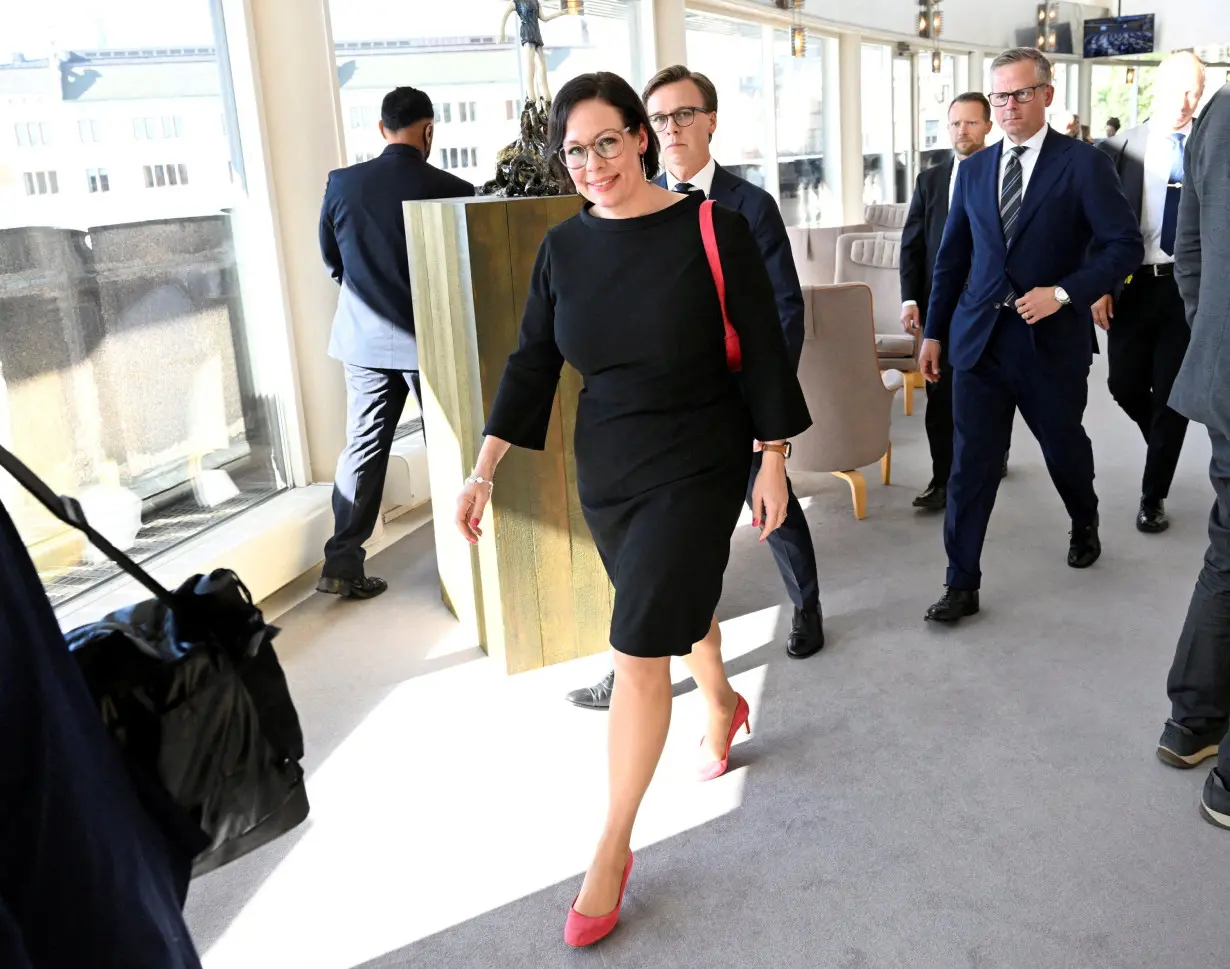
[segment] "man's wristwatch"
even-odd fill
[[[1056,286],[1054,289],[1054,297],[1060,304],[1065,306],[1070,305],[1071,300],[1067,292],[1062,287]]]
[[[762,450],[766,452],[773,452],[782,454],[784,458],[788,460],[791,456],[792,452],[792,443],[788,441],[780,445],[770,444],[762,444]]]

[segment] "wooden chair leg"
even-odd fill
[[[857,520],[863,520],[866,516],[866,483],[862,474],[856,470],[841,472],[832,472],[835,476],[848,482],[850,486],[854,509],[854,514]]]
[[[891,484],[892,458],[892,445],[889,441],[888,448],[881,459],[882,483],[887,486]]]
[[[910,374],[906,374],[903,389],[904,414],[907,416],[912,416],[914,410],[913,403],[913,396],[914,386]]]

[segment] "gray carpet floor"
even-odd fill
[[[1095,443],[1105,555],[1091,571],[1066,568],[1067,524],[1034,441],[1020,420],[984,556],[983,613],[952,630],[925,626],[921,613],[941,590],[944,565],[939,519],[914,513],[909,502],[929,476],[922,416],[894,416],[895,482],[886,489],[869,468],[869,517],[854,521],[845,484],[828,476],[800,476],[819,557],[829,646],[813,660],[790,662],[779,647],[790,617],[770,556],[746,527],[736,537],[721,610],[737,684],[752,700],[754,734],[735,749],[731,774],[710,786],[687,783],[679,766],[695,747],[700,706],[682,678],[666,757],[646,804],[622,924],[604,944],[579,953],[562,945],[562,925],[601,816],[604,717],[564,705],[558,695],[603,673],[602,656],[506,680],[456,637],[433,583],[431,530],[422,529],[374,559],[370,568],[395,584],[388,596],[363,605],[313,598],[283,617],[282,651],[308,730],[313,819],[292,837],[194,884],[188,916],[211,969],[257,966],[386,969],[609,967],[895,969],[1139,969],[1227,966],[1224,898],[1230,896],[1230,835],[1201,822],[1196,810],[1205,770],[1179,773],[1155,761],[1155,742],[1168,711],[1164,680],[1205,544],[1208,443],[1202,428],[1193,427],[1169,506],[1174,525],[1163,537],[1133,530],[1144,444],[1105,392],[1104,357],[1095,367],[1087,425]]]

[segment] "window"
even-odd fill
[[[1096,139],[1105,136],[1107,122],[1110,117],[1117,117],[1122,125],[1121,131],[1139,125],[1149,117],[1152,105],[1155,68],[1139,66],[1135,68],[1134,74],[1129,74],[1130,66],[1121,64],[1094,64],[1092,68],[1091,91],[1092,113],[1091,132]],[[1214,75],[1210,78],[1209,87],[1216,87],[1216,74],[1221,68],[1213,68]]]
[[[461,139],[489,160],[516,134],[509,126],[494,123],[502,116],[509,122],[520,118],[522,55],[517,45],[497,46],[489,41],[501,5],[493,0],[445,0],[438,2],[379,3],[374,0],[328,0],[343,112],[363,103],[376,102],[395,84],[411,83],[428,91],[435,107],[438,146],[444,143],[443,133],[464,120],[474,134]],[[642,58],[641,28],[648,0],[593,0],[584,4],[585,16],[563,16],[541,26],[548,53],[549,83],[553,95],[572,77],[595,70],[616,71],[637,89],[652,72]],[[471,152],[468,167],[462,170],[459,145],[456,167],[440,147],[431,159],[442,166],[446,163],[477,184],[486,181],[489,173],[475,165],[476,156]],[[373,138],[347,127],[346,156],[373,148]],[[543,3],[544,9],[556,9],[558,0]]]
[[[362,127],[362,109],[356,106],[350,108],[350,128],[355,129]]]
[[[146,165],[143,169],[146,188],[155,188],[182,185],[188,185],[188,174],[187,165],[182,164],[168,164]]]
[[[358,152],[354,157],[354,162],[356,164],[371,160],[375,157],[374,153],[368,152]]]
[[[451,148],[449,151],[450,167],[454,169],[458,167],[458,148]]]
[[[14,127],[17,145],[21,147],[33,147],[41,145],[50,145],[52,141],[52,126],[46,122],[18,122]]]
[[[765,29],[761,26],[690,12],[687,16],[686,40],[689,66],[709,76],[718,90],[721,121],[711,146],[714,157],[726,168],[762,187],[775,191],[775,184],[769,184],[766,158],[773,150],[769,99],[765,81]]]
[[[773,43],[774,74],[776,86],[777,116],[778,173],[782,214],[787,225],[841,225],[843,217],[840,181],[840,134],[836,129],[837,111],[829,109],[830,99],[835,98],[837,60],[836,41],[810,33],[804,57],[792,57],[789,32],[775,29]]]
[[[920,169],[924,170],[948,158],[952,145],[946,134],[949,105],[954,98],[964,90],[964,83],[958,84],[958,78],[964,78],[969,70],[967,56],[942,55],[940,73],[933,72],[930,52],[916,55],[918,90],[918,145],[920,153]]]
[[[894,96],[893,51],[891,47],[884,45],[863,44],[861,55],[861,87],[863,154],[863,200],[865,204],[898,202],[896,192],[896,161],[894,139],[894,113],[892,109]]]
[[[476,168],[478,166],[477,153],[478,155],[477,148],[473,147],[470,150],[471,166]]]
[[[0,187],[0,230],[12,241],[0,266],[0,439],[58,491],[80,496],[92,520],[140,562],[286,488],[292,472],[281,431],[295,405],[280,382],[268,378],[268,358],[290,353],[283,339],[270,339],[265,303],[257,313],[247,286],[276,264],[271,229],[252,216],[267,200],[249,200],[243,178],[227,180],[225,163],[244,151],[224,99],[231,69],[215,25],[213,0],[176,0],[165,19],[144,16],[157,5],[41,0],[35,20],[59,25],[78,91],[61,90],[59,71],[48,74],[46,29],[6,30],[0,85],[0,170],[11,174]],[[11,482],[0,481],[0,497],[18,525],[55,606],[116,574]],[[64,113],[32,118],[14,114],[13,92],[26,92]],[[126,46],[122,58],[97,52],[91,36]],[[54,143],[55,164],[25,160],[48,141]],[[185,265],[211,285],[185,284]],[[111,147],[104,161],[96,141],[127,142]]]
[[[58,183],[58,174],[54,171],[23,172],[23,180],[26,196],[58,194],[59,190]]]

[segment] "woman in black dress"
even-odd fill
[[[765,459],[755,485],[753,509],[763,539],[780,525],[786,513],[786,439],[810,426],[809,415],[785,346],[771,283],[750,229],[739,214],[714,206],[713,221],[727,288],[727,314],[742,347],[742,377],[734,377],[727,364],[722,309],[701,239],[701,198],[672,193],[647,181],[658,169],[658,144],[638,95],[616,74],[583,75],[566,85],[552,107],[549,136],[553,160],[588,201],[581,214],[551,229],[539,249],[524,313],[519,348],[510,356],[485,429],[486,440],[458,501],[456,523],[467,539],[476,543],[497,464],[510,446],[543,449],[561,367],[566,360],[584,376],[575,433],[578,490],[586,520],[616,591],[611,632],[617,675],[610,711],[610,804],[603,835],[565,928],[566,942],[585,946],[607,935],[616,923],[631,862],[629,847],[634,820],[665,743],[671,712],[670,656],[684,656],[708,707],[701,780],[724,773],[734,733],[747,725],[748,708],[726,679],[715,615],[734,527],[742,510],[754,439],[766,442]]]

